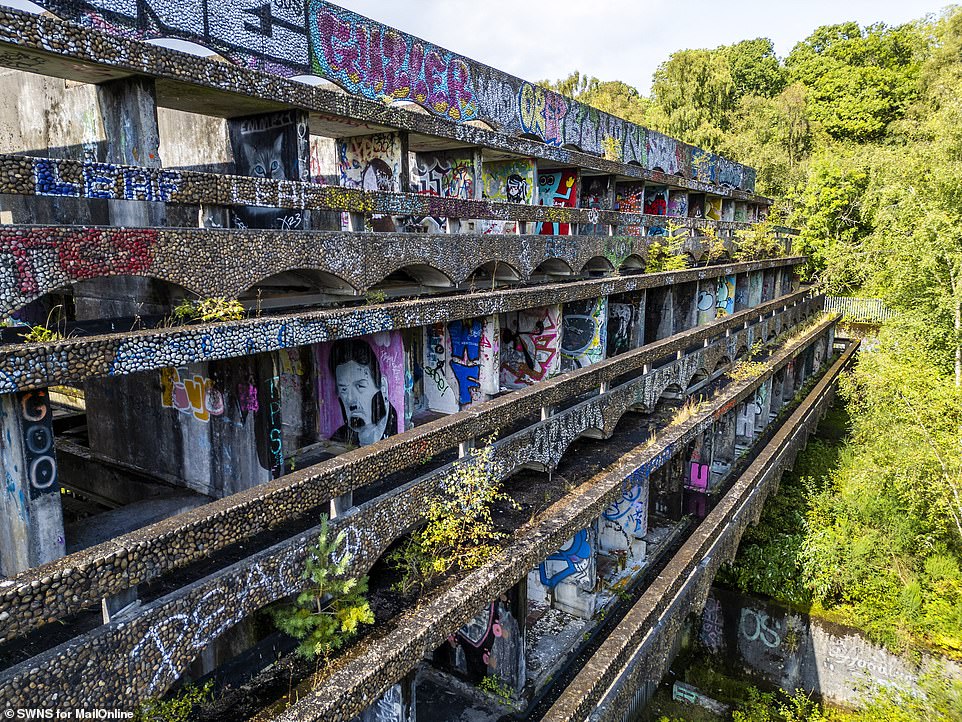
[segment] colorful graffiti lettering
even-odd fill
[[[161,399],[163,408],[175,408],[181,413],[191,415],[198,420],[207,423],[212,416],[223,416],[225,408],[224,398],[211,379],[197,374],[191,374],[188,368],[165,368],[160,371]]]
[[[519,117],[523,131],[543,140],[548,145],[559,146],[563,145],[563,122],[568,112],[568,102],[559,94],[524,81],[518,96]]]
[[[605,520],[617,522],[628,533],[638,537],[643,537],[647,533],[648,519],[648,488],[646,483],[634,485],[623,491],[621,498],[609,506],[602,515]]]
[[[556,305],[505,314],[502,321],[501,367],[503,384],[511,388],[521,388],[544,379],[557,372],[560,366],[561,307]]]
[[[0,254],[12,257],[17,288],[24,295],[37,294],[42,288],[38,276],[44,275],[40,268],[40,262],[49,251],[55,251],[59,267],[69,280],[83,280],[108,275],[141,275],[150,269],[153,261],[152,253],[158,234],[154,229],[135,230],[123,229],[88,228],[60,233],[53,229],[26,228],[0,232]]]
[[[59,162],[55,160],[38,158],[32,161],[35,180],[35,194],[45,196],[78,197],[109,199],[120,199],[163,202],[171,201],[180,189],[181,177],[177,171],[157,169],[119,166],[105,163],[84,162],[80,167],[80,178],[71,181],[63,177]]]
[[[414,102],[435,114],[461,122],[476,119],[478,115],[478,101],[472,84],[470,67],[466,61],[445,50],[326,3],[312,1],[308,9],[312,44],[312,64],[314,71],[334,81],[350,92],[375,100],[386,98]]]
[[[707,491],[710,480],[710,468],[707,464],[703,464],[693,461],[689,465],[688,481],[686,485],[688,488],[700,491]]]

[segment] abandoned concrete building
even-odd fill
[[[712,579],[831,400],[836,379],[854,349],[835,344],[835,316],[798,281],[791,231],[766,222],[771,201],[754,193],[754,170],[579,103],[321,0],[38,0],[34,11],[0,7],[0,298],[4,321],[0,343],[0,450],[5,478],[0,500],[0,702],[4,708],[125,710],[210,680],[222,719],[373,720],[457,719],[458,698],[488,679],[530,719],[632,719],[670,663],[686,620],[700,612]],[[419,600],[397,594],[386,555],[423,522],[431,502],[464,468],[483,462],[517,504],[494,506],[502,546],[481,566],[458,573]],[[323,514],[343,537],[349,575],[369,575],[375,622],[326,665],[287,665],[296,643],[273,627],[264,610],[298,593]]]

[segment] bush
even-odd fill
[[[514,504],[510,497],[503,493],[499,470],[493,461],[493,447],[487,446],[471,450],[471,460],[455,466],[442,482],[442,492],[432,500],[426,513],[428,521],[424,529],[414,532],[403,546],[389,555],[388,562],[402,574],[394,589],[406,594],[428,586],[453,569],[467,570],[479,567],[493,555],[497,549],[495,542],[504,536],[494,528],[491,511],[494,502],[501,500]]]

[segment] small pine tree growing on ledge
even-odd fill
[[[352,556],[348,552],[339,552],[344,543],[345,535],[342,530],[333,540],[329,539],[328,519],[325,514],[322,518],[321,530],[317,544],[309,549],[303,579],[311,579],[312,585],[297,596],[293,604],[280,606],[271,612],[276,625],[283,632],[300,641],[296,654],[306,659],[325,656],[340,648],[357,634],[361,624],[374,624],[374,616],[366,597],[368,580],[366,576],[359,579],[345,578]]]

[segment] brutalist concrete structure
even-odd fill
[[[519,498],[543,481],[545,504],[514,524],[499,555],[419,603],[379,614],[377,628],[326,669],[300,676],[296,705],[264,693],[242,710],[268,719],[415,719],[419,669],[434,666],[433,685],[493,678],[523,705],[545,688],[609,605],[674,543],[731,497],[727,487],[834,356],[834,319],[798,284],[789,230],[770,228],[771,243],[749,244],[742,235],[764,221],[771,201],[755,194],[753,169],[614,117],[320,0],[294,3],[46,0],[43,15],[0,8],[0,83],[7,102],[0,110],[0,454],[6,478],[0,510],[0,703],[9,708],[131,710],[194,679],[257,689],[259,672],[291,647],[263,623],[263,609],[301,590],[306,556],[323,512],[345,536],[351,574],[382,574],[386,552],[424,521],[424,511],[481,445],[490,445],[491,469]],[[590,442],[605,461],[599,468],[571,467],[573,447]],[[195,43],[215,55],[187,54],[157,43],[171,38]],[[572,639],[547,646],[544,626],[553,619]],[[751,379],[726,375],[739,361],[756,358]]]

